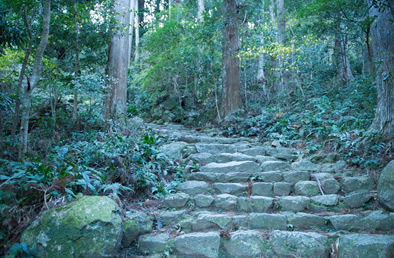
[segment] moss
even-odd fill
[[[95,257],[103,257],[111,255],[114,250],[118,248],[122,232],[122,221],[118,213],[118,207],[116,203],[108,197],[91,196],[89,197],[84,197],[79,200],[59,208],[53,209],[46,212],[36,221],[29,227],[25,231],[22,236],[22,241],[30,245],[31,248],[40,250],[40,257],[88,257],[93,255]]]

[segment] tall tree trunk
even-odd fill
[[[74,8],[75,14],[74,13],[75,23],[75,30],[76,34],[75,45],[75,55],[74,72],[75,80],[79,80],[78,75],[79,77],[79,31],[78,12],[78,2],[77,0],[74,4]],[[78,90],[76,85],[74,85],[74,97],[73,110],[72,117],[74,120],[77,118],[78,110]]]
[[[129,48],[128,53],[129,61],[129,65],[131,65],[131,59],[132,47],[133,37],[133,33],[135,22],[134,23],[135,17],[135,12],[138,10],[135,10],[135,1],[137,0],[130,0],[130,10],[132,10],[133,11],[130,14],[129,38]]]
[[[285,44],[286,40],[286,26],[285,13],[284,0],[277,0],[277,15],[278,19],[277,24],[277,40],[278,44],[282,46]],[[279,48],[278,53],[278,70],[279,88],[279,92],[284,93],[287,89],[287,82],[289,75],[285,72],[284,63],[285,53],[282,53]]]
[[[240,62],[238,56],[237,56],[239,48],[238,30],[237,21],[237,11],[236,0],[224,0],[224,30],[223,53],[223,78],[222,97],[221,108],[222,118],[224,118],[232,111],[242,108],[240,89],[240,70],[239,66]]]
[[[127,106],[127,77],[129,57],[128,58],[129,44],[129,37],[128,33],[123,33],[118,30],[113,34],[109,48],[108,66],[107,73],[109,78],[109,84],[111,88],[106,95],[104,115],[106,119],[116,119],[126,114]],[[130,21],[130,14],[129,10],[130,4],[129,0],[119,0],[115,2],[114,12],[117,13],[116,19],[121,26],[128,26]]]
[[[198,14],[197,16],[199,21],[202,22],[203,20],[203,15],[202,15],[205,9],[204,2],[204,0],[198,0]]]
[[[15,145],[16,147],[17,145],[16,136],[16,132],[19,125],[20,119],[20,110],[22,94],[22,87],[23,81],[31,52],[32,48],[33,38],[30,25],[28,21],[28,18],[27,7],[25,4],[24,9],[24,22],[28,33],[29,39],[28,47],[26,51],[19,78],[17,92],[17,97],[15,107],[15,112],[13,122],[13,126],[11,132],[11,137]]]
[[[28,79],[28,84],[24,91],[24,94],[22,102],[23,108],[22,107],[21,121],[20,136],[18,150],[18,155],[19,159],[23,159],[24,154],[27,152],[28,138],[28,133],[30,114],[31,100],[31,96],[34,89],[38,84],[41,79],[41,71],[42,61],[43,55],[47,45],[48,41],[50,22],[50,18],[51,0],[45,0],[43,11],[43,27],[40,42],[35,55],[35,59],[33,67],[32,74]]]
[[[140,39],[139,34],[139,23],[140,23],[139,19],[139,15],[136,15],[135,18],[136,29],[135,30],[135,62],[138,62],[139,56],[139,43]],[[135,9],[138,10],[139,10],[139,1],[137,0],[135,2]]]
[[[336,67],[338,79],[344,81],[344,82],[349,83],[349,81],[353,79],[353,75],[351,70],[349,58],[346,30],[345,26],[342,24],[340,25],[341,31],[337,33],[335,37],[334,48],[334,62]]]
[[[370,129],[379,131],[385,136],[389,138],[394,138],[394,57],[394,22],[393,24],[394,14],[393,4],[385,6],[384,10],[379,11],[376,7],[372,6],[369,13],[370,17],[377,17],[371,26],[371,35],[372,53],[373,61],[376,65],[375,71],[376,77],[375,79],[377,91],[377,104],[375,117],[371,126]]]

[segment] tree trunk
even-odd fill
[[[225,118],[230,112],[241,108],[240,81],[240,73],[238,53],[239,45],[237,19],[237,13],[236,0],[224,0],[224,30],[223,53],[223,78],[222,97],[221,108],[222,118]]]
[[[277,40],[278,44],[282,46],[285,44],[286,40],[286,24],[285,15],[284,0],[277,0],[277,15],[278,19],[277,26]],[[285,53],[282,53],[282,51],[278,50],[278,71],[279,87],[279,91],[280,93],[284,93],[287,89],[287,82],[289,78],[289,74],[285,72],[284,63]]]
[[[74,8],[75,14],[74,13],[75,23],[75,30],[76,34],[75,45],[75,57],[74,70],[74,74],[75,80],[79,80],[78,75],[79,77],[79,31],[78,12],[78,2],[77,0],[74,4]],[[74,120],[77,118],[78,108],[78,90],[76,85],[74,85],[74,95],[73,110],[72,117]]]
[[[136,26],[135,33],[135,62],[137,62],[139,58],[139,40],[140,42],[139,33],[139,15],[135,15],[135,22]],[[139,1],[137,0],[135,2],[135,9],[138,10],[139,10]]]
[[[393,56],[394,54],[394,24],[393,22],[394,18],[392,5],[387,5],[385,9],[380,11],[376,7],[372,6],[368,14],[372,17],[377,17],[371,26],[371,36],[372,56],[374,64],[376,64],[375,71],[376,77],[375,79],[377,91],[377,104],[375,117],[369,130],[376,130],[382,133],[385,137],[392,138],[394,135],[394,60]]]
[[[349,81],[353,79],[353,75],[351,70],[348,51],[346,29],[342,23],[340,26],[341,30],[340,32],[336,34],[335,38],[334,47],[334,62],[336,67],[338,79],[344,81],[348,85]]]
[[[204,0],[198,0],[198,19],[201,23],[203,21],[203,17],[202,13],[204,12],[205,8],[204,4]]]
[[[28,84],[25,89],[23,98],[22,103],[23,107],[21,117],[21,121],[20,136],[18,150],[18,155],[19,159],[23,159],[24,154],[27,152],[28,138],[28,131],[30,115],[31,100],[31,96],[34,89],[38,84],[41,79],[41,71],[42,61],[43,55],[47,45],[48,41],[50,22],[50,14],[51,0],[45,0],[43,11],[43,26],[41,38],[40,42],[35,55],[35,59],[32,71],[32,75],[28,79]]]
[[[116,119],[126,114],[127,106],[127,77],[129,57],[128,58],[129,44],[129,37],[128,33],[125,33],[118,30],[113,34],[109,48],[109,52],[107,73],[109,78],[108,82],[111,88],[106,95],[104,115],[106,119]],[[128,26],[130,21],[130,14],[129,10],[130,4],[129,0],[118,0],[115,4],[114,13],[117,13],[116,20],[123,26]]]
[[[132,12],[130,14],[130,19],[129,36],[129,49],[128,53],[129,61],[129,65],[131,65],[131,55],[132,51],[133,33],[135,21],[134,23],[135,16],[135,12],[138,10],[135,10],[135,1],[137,0],[130,0],[130,10],[132,10]]]
[[[20,119],[20,109],[22,94],[22,87],[23,81],[31,52],[32,48],[32,42],[33,38],[30,25],[28,21],[28,19],[27,6],[24,6],[24,22],[28,33],[29,39],[28,47],[26,51],[19,78],[17,92],[17,97],[15,105],[15,112],[13,122],[13,126],[11,132],[11,137],[15,145],[16,147],[17,145],[16,136],[16,132],[19,125]]]

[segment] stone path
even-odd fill
[[[166,153],[174,158],[190,160],[200,164],[200,171],[195,172],[190,166],[186,182],[179,184],[177,192],[165,198],[165,208],[156,214],[156,222],[159,227],[156,232],[139,236],[139,252],[158,256],[171,253],[171,257],[374,257],[394,257],[394,213],[390,213],[381,208],[369,209],[375,203],[376,193],[373,182],[367,175],[358,175],[351,171],[346,171],[346,163],[339,161],[332,163],[315,164],[305,159],[295,149],[276,147],[246,138],[228,138],[216,136],[214,132],[208,133],[200,133],[186,129],[179,125],[158,126],[148,125],[155,131],[170,138],[172,142],[162,148]]]

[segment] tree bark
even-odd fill
[[[48,41],[50,22],[50,18],[51,0],[45,0],[43,11],[43,27],[40,42],[35,55],[35,60],[33,66],[32,75],[28,79],[28,84],[24,91],[24,95],[22,103],[23,107],[21,117],[21,121],[20,136],[18,150],[18,155],[19,159],[23,159],[24,154],[27,152],[28,138],[28,131],[30,115],[31,100],[31,96],[34,89],[38,84],[41,79],[41,73],[42,61],[43,55],[47,45]]]
[[[135,21],[134,23],[135,17],[135,12],[138,10],[135,10],[135,1],[137,0],[130,0],[130,10],[132,10],[132,12],[130,14],[130,19],[129,36],[129,49],[128,53],[129,61],[129,65],[131,65],[131,55],[132,51],[133,33],[134,27]]]
[[[74,13],[75,23],[75,30],[76,34],[75,45],[75,57],[74,70],[74,74],[75,80],[78,80],[79,72],[79,31],[78,12],[78,2],[77,0],[74,4],[74,8],[75,14]],[[72,117],[74,120],[77,118],[78,110],[78,90],[76,85],[74,85],[74,95],[73,110]]]
[[[139,40],[140,42],[139,33],[139,23],[140,23],[139,19],[139,15],[135,15],[135,25],[136,23],[135,32],[135,62],[137,62],[139,58]],[[137,0],[135,2],[135,9],[138,10],[139,10],[139,1]]]
[[[203,15],[202,15],[205,9],[204,2],[204,0],[198,0],[198,14],[197,16],[199,21],[202,22],[203,20]]]
[[[373,62],[375,65],[375,79],[377,91],[377,104],[375,117],[371,126],[370,130],[381,132],[383,136],[393,139],[394,135],[394,56],[394,23],[392,22],[394,18],[394,11],[392,5],[387,5],[384,10],[379,11],[376,7],[372,6],[368,14],[372,17],[377,17],[371,26],[371,41]]]
[[[224,30],[223,53],[223,82],[221,102],[221,108],[222,118],[224,118],[232,111],[242,108],[240,90],[240,70],[239,66],[240,62],[238,56],[237,56],[239,48],[238,30],[237,21],[237,11],[236,0],[224,0]]]
[[[105,109],[104,114],[106,119],[116,119],[125,115],[127,108],[127,77],[129,57],[128,58],[129,44],[129,35],[124,31],[129,32],[128,27],[122,31],[118,30],[113,34],[109,48],[108,63],[107,74],[109,78],[108,82],[111,89],[107,91],[105,103]],[[115,3],[114,12],[117,13],[116,19],[121,26],[128,26],[130,21],[130,14],[129,10],[130,4],[129,0],[119,0]]]
[[[20,119],[20,110],[22,94],[22,87],[23,81],[31,52],[32,48],[32,42],[33,38],[30,25],[28,21],[28,19],[27,6],[24,6],[24,22],[28,33],[29,39],[28,47],[26,51],[19,77],[17,92],[17,97],[15,105],[15,113],[13,121],[13,125],[11,133],[11,137],[16,145],[14,146],[17,146],[16,136],[16,132],[19,125]]]
[[[285,13],[284,0],[277,0],[277,15],[278,19],[277,26],[277,41],[280,46],[284,45],[286,41],[286,26]],[[285,53],[282,53],[282,51],[278,50],[278,70],[279,88],[279,92],[284,93],[287,89],[287,81],[290,77],[288,73],[285,72],[284,63]]]
[[[349,81],[353,79],[353,75],[351,70],[349,58],[347,37],[346,33],[346,29],[342,23],[340,26],[341,30],[335,35],[334,50],[334,62],[336,67],[338,79],[344,81],[344,82],[349,83]]]

